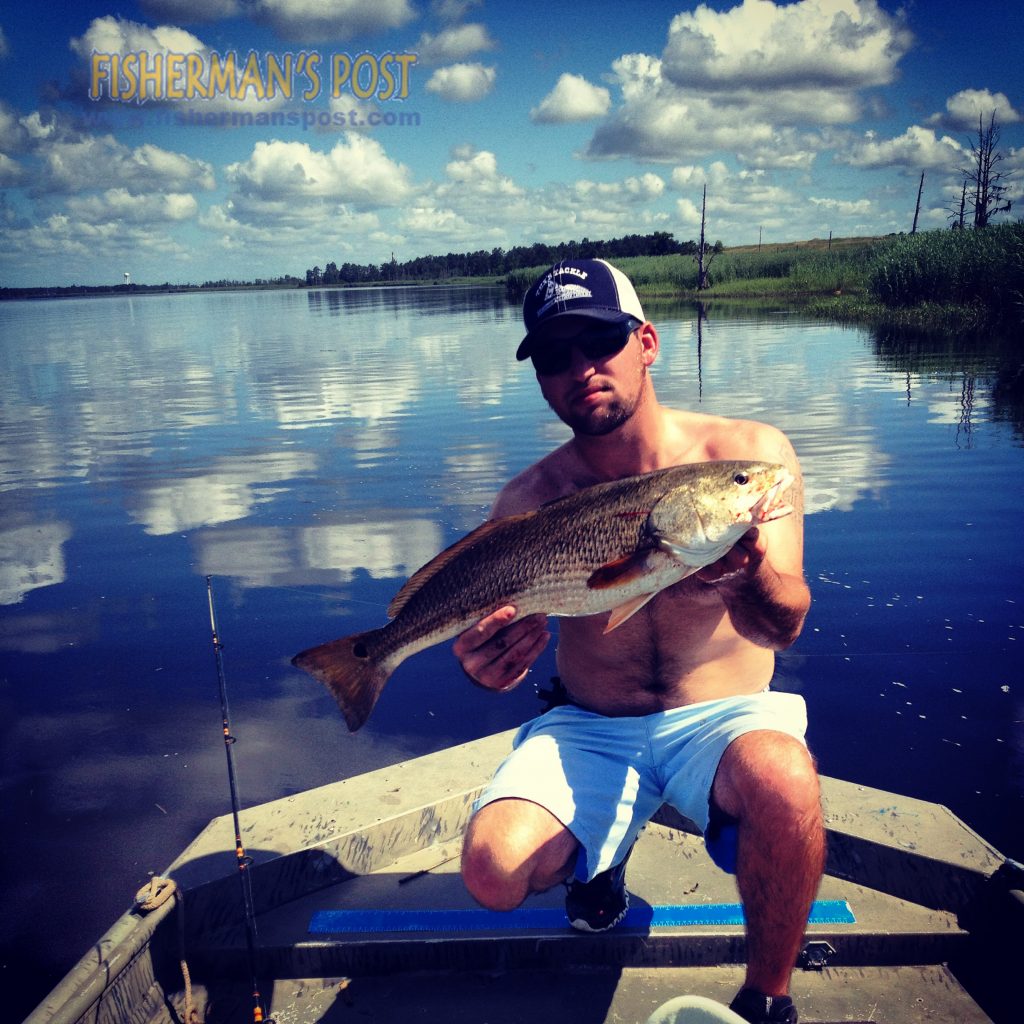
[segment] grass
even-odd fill
[[[937,231],[881,238],[815,240],[761,248],[749,246],[723,250],[711,259],[709,289],[697,291],[697,263],[691,255],[636,257],[616,261],[643,297],[671,297],[697,299],[740,299],[763,298],[795,304],[813,314],[833,319],[968,331],[995,324],[1024,325],[1024,222],[1014,222],[975,231]],[[537,267],[511,272],[505,280],[510,295],[519,297],[545,268]]]
[[[624,258],[615,262],[631,279],[640,294],[666,296],[718,297],[823,293],[846,287],[863,287],[868,253],[872,250],[873,240],[860,240],[860,244],[827,250],[809,247],[803,242],[759,251],[750,248],[726,249],[712,256],[709,274],[711,287],[703,292],[697,290],[697,264],[693,256],[676,254],[672,255]],[[527,286],[546,268],[540,266],[511,272],[507,279],[510,293],[523,295]]]

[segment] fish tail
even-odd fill
[[[374,656],[375,643],[383,632],[383,628],[352,635],[305,650],[292,658],[292,664],[324,684],[338,703],[350,731],[357,731],[369,717],[391,673],[389,668]]]

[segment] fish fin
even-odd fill
[[[648,556],[651,550],[644,548],[618,559],[605,564],[596,569],[587,580],[587,587],[591,589],[608,589],[627,585],[646,575],[649,570]]]
[[[383,629],[375,629],[336,640],[301,652],[292,659],[292,664],[324,684],[337,702],[351,732],[357,731],[370,715],[390,674],[390,670],[372,655],[373,644]]]
[[[654,597],[656,592],[640,595],[618,606],[612,610],[603,632],[606,635],[623,623],[639,610]]]
[[[419,569],[408,579],[389,604],[387,613],[390,618],[395,618],[403,609],[412,597],[435,575],[451,562],[462,554],[464,550],[487,539],[491,534],[505,529],[508,524],[534,516],[535,512],[527,512],[511,516],[501,517],[486,521],[454,544],[441,552]]]

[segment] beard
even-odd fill
[[[574,434],[595,437],[607,435],[617,429],[632,417],[638,404],[638,399],[628,402],[622,399],[615,399],[602,409],[577,413],[570,409],[563,413],[555,410],[564,423],[570,427]]]
[[[618,394],[600,408],[577,411],[571,401],[562,411],[552,406],[556,414],[577,435],[593,437],[603,436],[611,433],[630,420],[643,399],[648,384],[646,367],[643,367],[637,388],[631,395],[625,396]]]

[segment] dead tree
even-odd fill
[[[916,234],[919,216],[925,173],[926,172],[922,171],[920,179],[911,234]]]
[[[701,224],[700,235],[696,257],[698,265],[697,290],[705,290],[710,286],[708,278],[711,263],[718,250],[708,246],[706,242],[705,228],[706,224],[706,191],[707,187],[705,182],[703,190]]]
[[[993,110],[987,128],[984,123],[983,116],[979,114],[979,125],[977,139],[971,141],[972,162],[970,167],[960,170],[969,185],[968,197],[974,212],[974,228],[986,228],[993,216],[1011,210],[1011,201],[1005,197],[1009,189],[1007,182],[1008,172],[995,170],[1004,158],[998,149],[1000,130]]]

